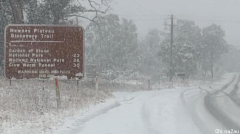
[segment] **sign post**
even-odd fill
[[[81,80],[84,76],[84,31],[82,27],[74,26],[65,27],[63,26],[54,26],[32,25],[10,25],[6,27],[5,32],[5,77],[10,80],[17,79],[38,79],[45,80],[49,79],[53,80],[56,76],[60,80]]]
[[[61,107],[60,96],[60,92],[58,83],[58,79],[63,80],[81,80],[84,76],[84,31],[82,27],[76,26],[56,26],[34,25],[8,25],[5,30],[5,68],[4,74],[6,78],[10,80],[10,86],[11,84],[11,80],[26,79],[38,79],[43,80],[55,80],[56,87],[57,107],[59,108]]]

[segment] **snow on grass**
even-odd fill
[[[41,81],[32,81],[28,80],[20,81],[12,81],[12,86],[11,87],[9,81],[0,78],[0,133],[7,134],[35,134],[42,133],[48,131],[61,124],[64,118],[72,116],[76,114],[76,112],[91,105],[95,105],[100,103],[106,99],[111,97],[111,94],[104,91],[94,91],[93,89],[85,88],[77,88],[77,85],[74,81],[70,82],[64,82],[60,81],[61,107],[60,109],[57,108],[56,97],[55,92],[56,94],[55,88],[54,81],[45,81],[44,83]]]
[[[134,91],[145,90],[147,86],[141,83],[137,85],[130,83],[119,82],[108,81],[100,79],[99,82],[99,91],[95,91],[95,80],[84,80],[79,82],[77,87],[77,81],[59,81],[60,91],[61,107],[59,110],[57,107],[55,85],[54,81],[25,80],[15,81],[11,81],[11,87],[10,85],[10,81],[0,77],[0,133],[7,134],[38,134],[48,132],[53,132],[65,123],[67,119],[69,119],[76,115],[78,115],[87,111],[92,107],[96,107],[103,102],[113,97],[110,91]]]

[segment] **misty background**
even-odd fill
[[[1,67],[0,86],[0,132],[31,133],[43,133],[47,131],[54,131],[57,126],[63,123],[66,117],[72,118],[73,115],[80,115],[81,119],[73,117],[75,127],[71,127],[67,122],[66,127],[72,130],[76,128],[77,134],[89,126],[89,130],[99,133],[98,128],[110,129],[120,133],[124,130],[146,130],[150,133],[199,133],[206,133],[226,126],[239,129],[239,124],[234,120],[239,118],[239,93],[239,74],[230,72],[240,72],[239,25],[240,19],[238,15],[240,11],[238,0],[130,0],[13,0],[0,0],[0,61]],[[34,25],[46,25],[83,26],[85,30],[85,59],[86,77],[80,81],[59,81],[59,87],[57,79],[46,81],[37,78],[33,80],[8,80],[3,77],[4,67],[4,31],[7,24]],[[103,110],[97,110],[90,114],[84,109],[103,104],[109,100],[113,102],[106,105]],[[104,123],[107,127],[99,127],[99,123]],[[87,114],[82,115],[80,109]],[[219,128],[216,122],[218,118]],[[208,119],[208,125],[204,124]],[[139,91],[150,91],[148,92],[137,92]],[[92,124],[87,121],[96,122]],[[173,74],[173,81],[170,79]],[[130,129],[131,124],[135,125]],[[105,119],[110,119],[107,123]],[[106,133],[111,132],[107,129]],[[97,118],[101,116],[105,118]],[[110,125],[118,125],[113,127]]]
[[[170,26],[171,22],[170,18],[172,14],[174,19],[172,57],[174,74],[183,73],[192,78],[211,78],[220,75],[225,71],[239,71],[240,64],[238,63],[239,55],[239,38],[238,38],[240,26],[238,24],[240,20],[238,16],[240,2],[233,0],[226,1],[224,0],[204,0],[200,1],[194,0],[184,0],[180,1],[174,0],[164,0],[158,1],[154,0],[146,1],[127,0],[117,1],[111,1],[107,0],[100,4],[96,1],[83,1],[73,0],[71,1],[61,0],[57,2],[51,2],[44,0],[25,0],[19,3],[23,9],[22,14],[16,10],[15,17],[12,4],[8,1],[1,0],[1,30],[0,34],[1,40],[1,56],[3,60],[4,27],[9,24],[17,22],[16,18],[20,17],[20,23],[31,24],[46,24],[69,25],[79,25],[85,27],[85,50],[86,58],[85,56],[86,65],[97,65],[98,75],[104,77],[105,74],[110,74],[112,79],[116,78],[122,75],[136,74],[139,77],[143,77],[156,80],[165,79],[169,76],[170,60]]]

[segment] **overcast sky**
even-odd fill
[[[170,23],[169,17],[172,13],[176,19],[186,19],[195,21],[201,28],[210,25],[214,23],[222,26],[222,28],[226,33],[226,39],[229,44],[240,46],[240,0],[117,0],[113,0],[115,1],[111,4],[112,10],[111,12],[117,14],[121,17],[133,20],[137,26],[140,37],[144,37],[150,28],[157,28],[163,31],[164,29],[164,21]]]

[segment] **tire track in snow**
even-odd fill
[[[160,134],[160,132],[159,132],[152,127],[152,124],[150,118],[150,114],[149,109],[148,111],[146,107],[147,105],[147,101],[148,103],[150,99],[151,101],[151,99],[160,95],[163,95],[161,94],[156,94],[158,95],[154,95],[148,98],[143,104],[141,108],[141,114],[143,122],[145,125],[146,130],[147,128],[148,134]]]
[[[159,96],[163,95],[176,93],[180,93],[179,89],[174,89],[174,91],[169,92],[165,92],[150,96],[150,97],[145,100],[141,107],[141,112],[142,120],[145,125],[143,126],[145,126],[148,133],[149,134],[159,134],[163,133],[163,134],[167,132],[160,132],[163,130],[159,129],[160,126],[159,127],[153,126],[152,120],[151,119],[151,115],[153,115],[153,113],[152,114],[153,110],[152,108],[151,111],[151,112],[150,112],[148,106],[148,103],[150,103],[152,99],[153,99]],[[160,102],[156,103],[158,104],[154,104],[155,107],[158,107]],[[161,108],[158,108],[158,113],[160,116],[159,111],[160,113],[159,109]],[[163,105],[167,105],[168,101],[167,102]],[[174,98],[177,100],[178,98],[179,97]],[[151,104],[149,104],[149,106],[153,105]],[[158,128],[159,130],[155,129]],[[165,91],[167,91],[166,89]],[[160,125],[162,124],[158,124]]]
[[[94,119],[103,115],[116,108],[120,107],[122,105],[127,104],[127,103],[132,101],[138,97],[139,96],[135,96],[130,98],[119,100],[118,100],[107,106],[87,116],[79,119],[75,120],[73,124],[74,128],[69,129],[62,131],[59,133],[57,134],[68,134],[77,133],[81,133],[81,132],[84,128],[86,123],[92,121],[90,120],[94,120]]]
[[[187,105],[187,102],[185,98],[185,93],[191,90],[195,89],[197,88],[190,88],[192,89],[188,89],[184,91],[180,94],[180,97],[181,101],[185,108],[188,112],[190,114],[191,118],[195,125],[196,126],[198,127],[199,131],[203,134],[209,134],[208,130],[207,132],[205,126],[203,125],[204,123],[200,117],[199,119],[199,117],[193,109]],[[193,102],[192,100],[192,105],[194,101],[195,102],[196,102],[196,98]],[[205,91],[204,89],[203,91]],[[196,94],[195,96],[197,96]]]
[[[73,125],[75,126],[74,129],[68,130],[64,132],[59,133],[61,134],[65,134],[80,133],[84,128],[86,123],[100,116],[105,114],[111,110],[116,108],[122,105],[119,102],[115,101],[114,103],[106,107],[101,109],[96,112],[94,112],[94,113],[87,116],[83,118],[77,119],[76,122],[75,120]]]

